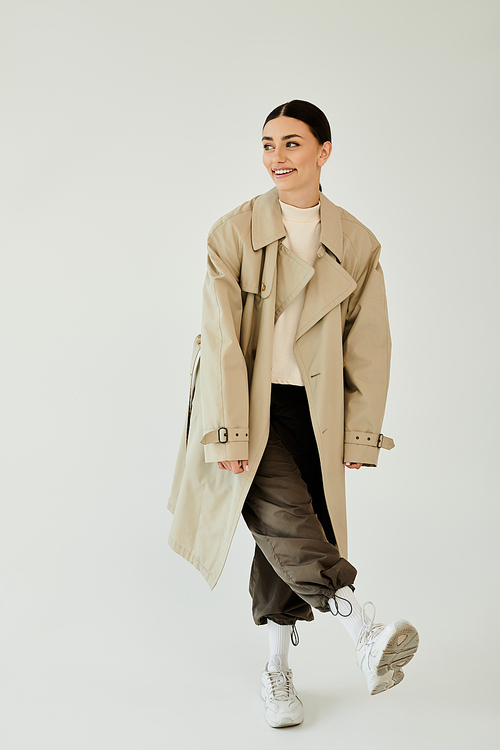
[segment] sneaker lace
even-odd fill
[[[275,665],[278,671],[268,671],[269,676],[269,680],[272,696],[277,700],[288,700],[291,696],[291,682],[289,670],[285,671],[282,667],[280,657],[276,656],[274,661],[269,663]]]
[[[370,601],[366,601],[362,608],[363,629],[359,639],[359,644],[367,644],[373,641],[385,627],[385,625],[381,623],[376,623],[374,622],[376,610],[374,604]],[[370,617],[366,610],[367,605],[371,605],[373,608],[373,613]]]

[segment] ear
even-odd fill
[[[318,157],[318,165],[323,166],[326,162],[330,156],[333,148],[331,141],[327,141],[320,147],[320,151]]]

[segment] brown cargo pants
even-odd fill
[[[249,590],[252,598],[252,613],[256,625],[265,624],[268,619],[282,625],[292,625],[298,620],[314,620],[311,606],[323,612],[330,612],[328,602],[337,589],[353,583],[357,571],[338,551],[324,495],[321,466],[304,386],[272,384],[269,439],[242,511],[244,519],[256,542],[255,553],[251,569]]]

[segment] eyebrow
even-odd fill
[[[283,141],[290,138],[302,138],[304,137],[297,134],[289,134],[291,135],[286,135],[281,138],[282,142]],[[271,137],[263,136],[262,140],[274,141],[275,140]]]

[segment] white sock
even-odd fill
[[[268,633],[269,637],[269,662],[275,663],[275,657],[279,656],[281,668],[289,670],[288,657],[292,627],[289,625],[280,625],[271,620],[267,620]],[[270,671],[273,671],[273,665],[269,663]]]
[[[335,592],[335,598],[329,599],[329,606],[331,611],[336,614],[338,609],[337,618],[344,626],[350,635],[356,645],[364,625],[362,614],[362,608],[350,587],[346,586],[339,589]]]

